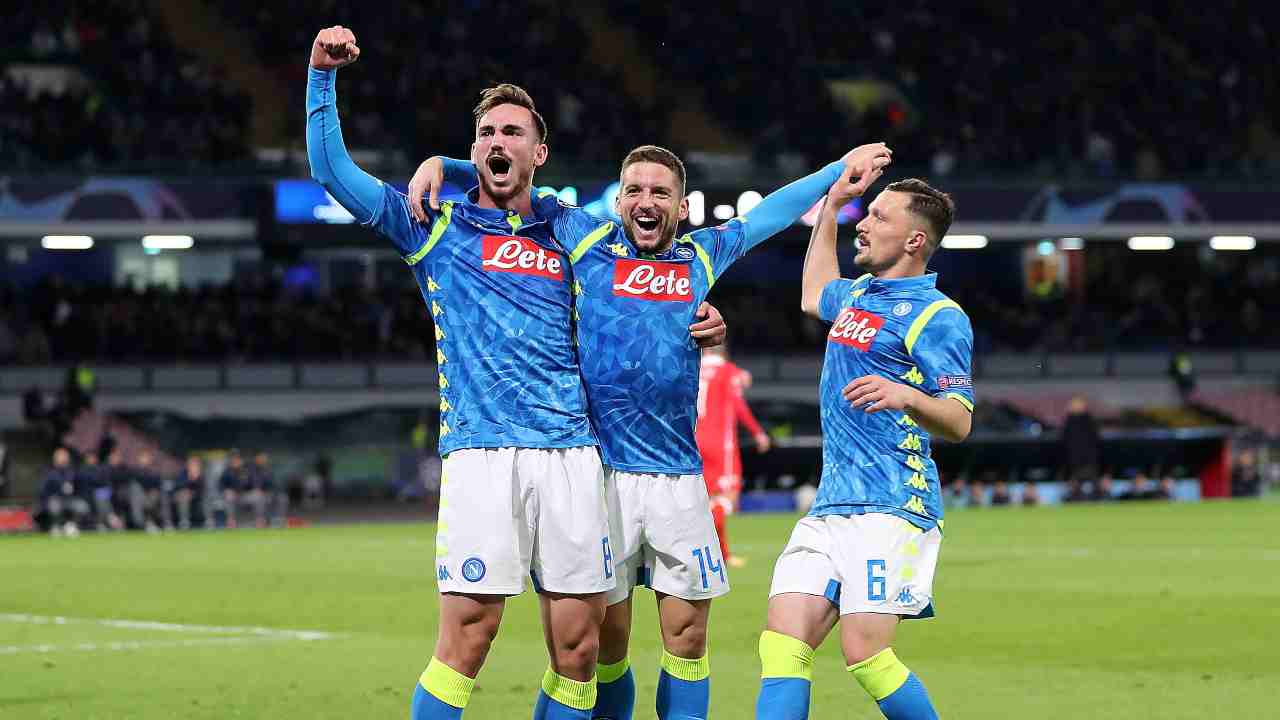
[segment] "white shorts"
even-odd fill
[[[879,512],[861,515],[806,516],[799,521],[775,566],[769,597],[794,592],[827,597],[842,615],[854,613],[883,613],[915,618],[933,617],[932,587],[942,536],[938,527],[926,532],[898,517]]]
[[[562,449],[501,448],[456,450],[443,459],[436,550],[436,566],[439,591],[472,594],[513,595],[523,592],[526,577],[531,577],[536,590],[583,595],[608,591],[615,587],[604,474],[596,447],[584,446]]]
[[[609,605],[625,600],[635,586],[647,586],[658,592],[690,600],[709,599],[729,592],[727,569],[721,555],[704,479],[700,474],[670,475],[607,470],[611,488],[618,491],[610,497],[610,520],[617,547],[617,585],[608,596]]]

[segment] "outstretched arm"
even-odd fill
[[[360,52],[352,32],[340,25],[319,32],[312,46],[306,98],[307,118],[306,138],[311,174],[330,194],[362,224],[369,224],[383,199],[383,183],[356,166],[345,146],[337,113],[335,88],[336,70],[357,60]]]

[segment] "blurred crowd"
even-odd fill
[[[247,157],[251,107],[247,97],[229,85],[223,68],[209,66],[176,45],[159,17],[144,0],[53,0],[14,6],[7,12],[0,33],[6,51],[0,58],[0,166],[8,170],[59,168],[88,171],[100,167],[159,168],[217,166]],[[18,68],[59,68],[61,72],[18,72]]]
[[[424,359],[434,355],[434,329],[407,272],[400,283],[391,282],[376,290],[346,287],[324,295],[266,280],[175,290],[80,287],[53,276],[27,292],[0,288],[0,364],[67,364],[80,359],[99,364],[143,361],[224,362],[297,360]],[[1233,349],[1280,348],[1280,333],[1266,319],[1280,313],[1280,259],[1252,257],[1222,259],[1200,267],[1194,259],[1164,258],[1165,266],[1120,261],[1100,249],[1085,293],[1038,298],[1016,289],[1002,291],[983,276],[944,272],[938,285],[966,309],[975,331],[975,352]],[[827,326],[799,313],[797,287],[735,283],[728,277],[710,298],[729,322],[733,344],[742,352],[817,352],[822,346]]]
[[[709,106],[764,154],[798,150],[813,157],[832,157],[851,137],[882,139],[932,156],[932,174],[1010,172],[1096,177],[1125,176],[1145,178],[1190,174],[1237,178],[1280,173],[1280,130],[1273,112],[1280,88],[1272,59],[1280,48],[1280,9],[1268,4],[1227,2],[1206,13],[1200,4],[1183,0],[1142,7],[1068,0],[1045,4],[996,3],[944,5],[922,0],[856,6],[824,0],[796,4],[757,2],[665,3],[613,0],[612,9],[653,40],[652,59],[704,90]],[[834,107],[854,108],[843,122]],[[727,42],[698,42],[705,37],[723,38]]]
[[[195,529],[232,528],[252,523],[252,527],[284,526],[290,499],[286,489],[276,480],[267,452],[257,452],[249,463],[236,450],[231,451],[219,470],[197,455],[189,456],[181,470],[172,475],[159,471],[153,452],[143,449],[130,459],[108,442],[97,452],[83,453],[75,464],[71,449],[57,447],[42,482],[35,520],[53,536],[76,536],[83,530],[113,531],[134,530],[156,533]],[[308,492],[319,492],[319,488],[308,488]]]
[[[340,95],[348,143],[361,147],[402,150],[410,159],[437,152],[461,153],[473,130],[465,113],[480,88],[499,81],[517,81],[542,103],[558,157],[609,166],[637,143],[658,142],[686,152],[682,129],[669,127],[672,107],[693,91],[716,122],[734,132],[763,166],[787,154],[827,159],[856,139],[880,138],[929,158],[932,175],[1008,173],[1098,178],[1204,176],[1238,180],[1280,173],[1280,131],[1273,108],[1280,92],[1275,64],[1280,10],[1267,4],[1227,2],[1206,13],[1190,0],[1179,0],[1142,9],[1069,0],[1035,7],[1015,4],[946,5],[914,0],[856,8],[826,0],[789,4],[755,2],[661,3],[615,0],[603,4],[609,21],[628,29],[646,57],[628,57],[616,47],[612,65],[591,60],[592,33],[580,7],[553,3],[414,2],[388,10],[326,0],[306,4],[235,1],[216,4],[230,31],[249,36],[261,72],[301,85],[305,52],[318,29],[338,23],[354,29],[362,47],[362,66],[346,77]],[[83,79],[63,87],[35,87],[0,71],[0,159],[7,167],[213,165],[247,158],[246,132],[253,108],[219,67],[210,67],[179,47],[144,0],[54,0],[14,8],[0,34],[8,49],[1,70],[28,64],[73,67]],[[626,91],[627,75],[641,61],[659,73],[658,90],[649,97]]]
[[[266,3],[237,0],[218,4],[221,12],[253,37],[263,65],[291,77],[301,93],[305,54],[319,29],[339,24],[353,29],[361,49],[361,64],[343,73],[338,92],[345,141],[351,147],[405,151],[411,159],[434,154],[464,155],[475,136],[470,111],[482,88],[501,82],[516,82],[531,93],[549,126],[553,163],[559,156],[612,164],[645,138],[660,137],[665,127],[660,109],[621,92],[623,68],[601,67],[587,59],[590,40],[572,4],[552,3],[423,2],[377,7],[326,0],[310,3]]]

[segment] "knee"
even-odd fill
[[[562,638],[558,638],[554,649],[556,664],[562,675],[567,672],[578,673],[588,676],[593,673],[600,652],[601,634],[596,626],[586,625],[578,631]]]
[[[691,618],[687,621],[680,623],[670,629],[665,639],[666,650],[673,655],[685,658],[698,658],[705,655],[707,630],[705,624],[698,622],[695,618]]]
[[[470,658],[484,658],[497,635],[500,623],[500,617],[487,614],[481,614],[464,619],[458,633],[463,652]]]

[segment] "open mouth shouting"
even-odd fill
[[[486,165],[489,170],[494,181],[500,184],[505,182],[510,178],[512,166],[510,159],[504,156],[498,155],[490,155],[486,161]]]
[[[870,244],[865,235],[861,234],[856,235],[855,247],[857,252],[860,252],[869,248]]]
[[[634,231],[634,241],[639,245],[651,247],[656,245],[660,241],[661,216],[651,211],[637,211],[631,215]]]

